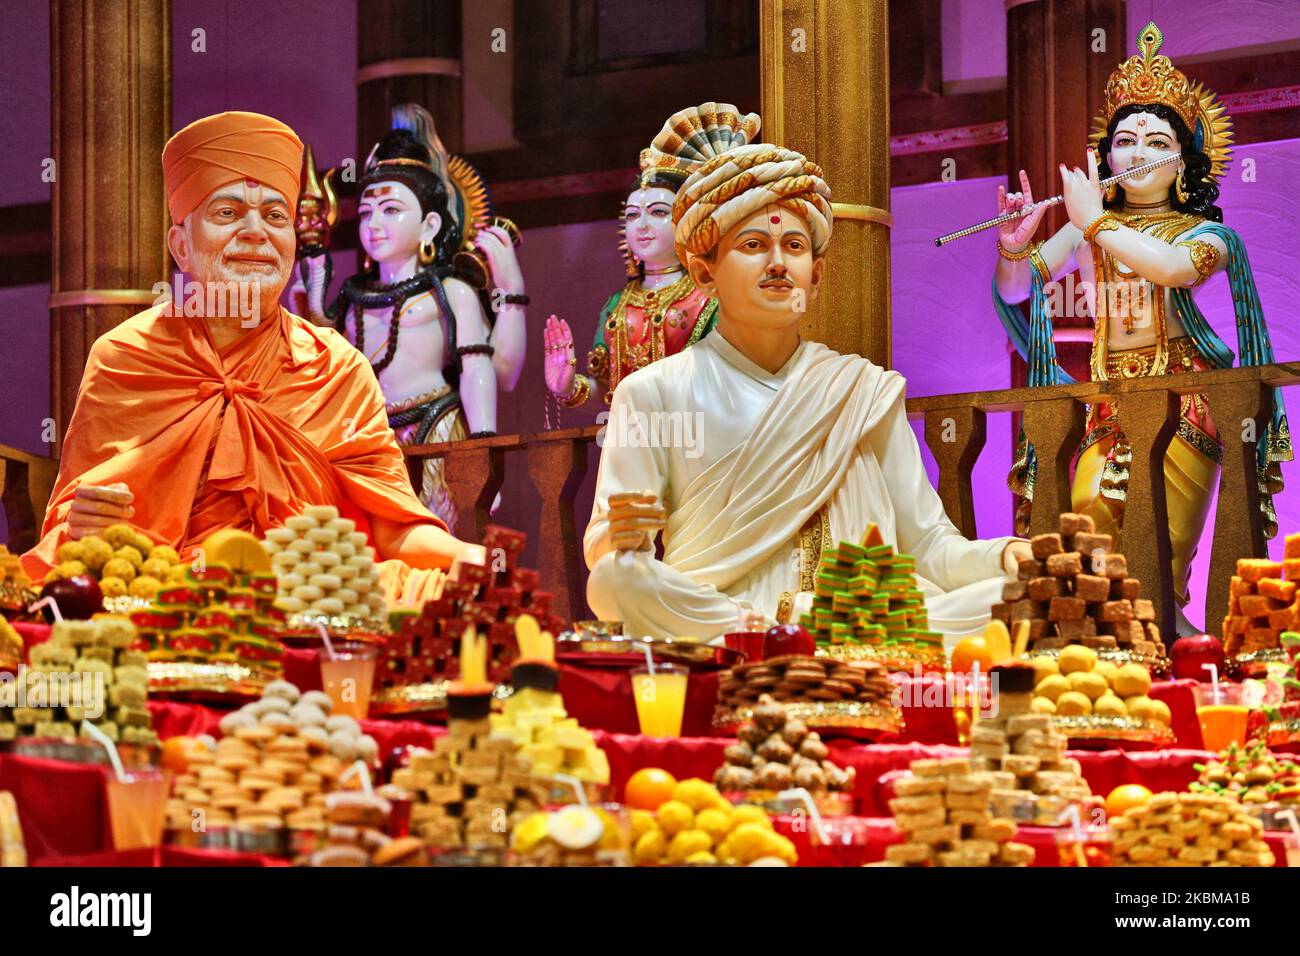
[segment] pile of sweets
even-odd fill
[[[123,522],[106,527],[102,535],[89,535],[78,540],[65,542],[57,551],[58,564],[45,576],[45,582],[86,574],[98,580],[104,599],[126,596],[151,598],[167,583],[182,580],[188,568],[172,547],[156,544],[147,536]]]
[[[670,799],[660,804],[656,810],[632,809],[630,815],[634,865],[750,865],[759,860],[775,859],[790,867],[797,863],[797,851],[789,839],[775,832],[771,819],[761,807],[750,804],[733,805],[722,796],[717,788],[697,777],[676,783]]]
[[[737,743],[727,747],[724,753],[725,762],[715,774],[714,783],[722,792],[737,792],[757,790],[780,791],[792,788],[802,788],[811,792],[852,792],[856,773],[854,768],[841,769],[829,760],[829,750],[818,734],[810,731],[803,721],[789,718],[784,707],[768,695],[760,697],[752,720],[741,726]]]
[[[576,719],[568,716],[558,689],[559,674],[554,657],[554,642],[551,633],[541,631],[535,618],[523,613],[516,619],[515,630],[521,656],[513,664],[510,677],[513,693],[504,703],[503,712],[490,714],[491,739],[509,739],[519,755],[530,761],[532,774],[537,777],[551,777],[557,774],[570,775],[584,783],[609,784],[610,769],[606,753],[597,746],[590,731],[581,727]]]
[[[0,581],[19,589],[28,589],[31,585],[31,580],[22,568],[19,555],[11,552],[6,545],[0,543]]]
[[[524,612],[535,617],[542,629],[559,635],[566,624],[550,611],[553,594],[539,589],[538,571],[516,566],[526,535],[498,526],[488,526],[483,542],[487,557],[487,566],[460,565],[455,579],[444,579],[439,594],[426,602],[418,614],[403,615],[395,633],[388,638],[376,671],[374,712],[384,712],[403,688],[457,679],[460,639],[468,623],[488,640],[488,679],[505,684],[518,651],[514,630],[515,619]]]
[[[726,715],[753,705],[761,695],[768,694],[780,703],[849,701],[867,704],[889,704],[893,686],[882,663],[870,660],[838,661],[825,658],[791,655],[736,666],[719,674],[718,718],[725,719]]]
[[[886,848],[886,862],[892,865],[958,867],[1027,866],[1034,860],[1034,851],[1031,846],[1011,841],[1017,832],[1015,820],[994,817],[989,808],[994,782],[990,773],[977,771],[967,758],[914,760],[910,766],[912,776],[895,781],[895,797],[888,802],[897,829],[904,834],[904,842]]]
[[[0,742],[25,737],[73,738],[88,735],[84,725],[91,722],[112,741],[145,745],[158,744],[147,702],[149,683],[146,653],[135,649],[138,634],[128,619],[104,617],[88,621],[70,620],[54,623],[49,640],[31,647],[24,692],[30,695],[34,682],[41,681],[41,675],[54,675],[48,689],[66,686],[69,695],[64,706],[19,706],[18,681],[5,684],[0,699]],[[94,695],[95,674],[102,677],[104,700],[87,699],[86,694]],[[78,679],[67,682],[68,673],[78,675]],[[90,675],[90,687],[81,675]]]
[[[1096,651],[1086,646],[1073,645],[1062,649],[1056,658],[1042,656],[1031,659],[1036,675],[1032,708],[1035,712],[1067,717],[1130,717],[1140,720],[1152,720],[1169,728],[1173,716],[1167,703],[1147,697],[1152,684],[1150,672],[1140,664],[1129,663],[1118,666],[1111,661],[1099,660]]]
[[[1030,651],[1057,649],[1077,643],[1098,650],[1124,649],[1147,658],[1163,657],[1164,651],[1151,600],[1142,599],[1140,581],[1128,577],[1126,557],[1112,552],[1112,536],[1095,533],[1092,517],[1069,513],[1060,515],[1058,533],[1038,535],[1031,540],[1033,557],[1019,562],[1018,580],[1005,583],[1001,603],[993,605],[992,615],[1014,631],[1014,622],[1028,621]]]
[[[1052,715],[1032,712],[1034,667],[1021,663],[996,665],[990,672],[998,681],[995,716],[979,715],[971,731],[971,764],[982,780],[990,784],[989,798],[996,813],[1030,822],[1056,823],[1060,813],[1069,803],[1082,801],[1091,796],[1091,790],[1082,776],[1079,761],[1065,756],[1068,738],[1056,730]],[[1019,808],[1025,805],[1027,795],[1031,795],[1035,810],[1032,821]]]
[[[448,732],[436,740],[433,751],[412,754],[409,765],[393,773],[392,784],[411,795],[410,828],[429,848],[506,847],[510,830],[547,800],[548,788],[533,781],[531,762],[515,753],[516,745],[510,737],[492,735],[489,718],[494,686],[486,680],[486,640],[471,633],[463,637],[460,660],[461,679],[448,689]]]
[[[1108,820],[1112,836],[1112,866],[1235,866],[1272,867],[1276,861],[1263,837],[1263,823],[1233,799],[1208,793],[1165,793],[1155,795],[1143,805],[1129,808],[1123,816]]]
[[[1230,797],[1243,803],[1261,805],[1275,802],[1292,806],[1300,806],[1300,766],[1295,761],[1276,755],[1270,751],[1264,742],[1254,742],[1243,748],[1233,742],[1215,758],[1204,764],[1194,765],[1200,772],[1199,779],[1189,785],[1189,790],[1196,793],[1207,793]]]
[[[170,581],[160,589],[148,607],[132,609],[129,615],[149,652],[149,661],[172,664],[239,664],[255,670],[257,675],[245,689],[260,691],[265,681],[279,675],[284,649],[278,638],[285,615],[275,610],[276,580],[270,561],[253,534],[225,529],[206,538],[199,549],[203,560],[186,567],[178,580]],[[229,677],[202,675],[183,668],[162,668],[151,673],[154,691],[231,690]]]
[[[799,621],[823,647],[833,648],[845,645],[868,645],[878,648],[884,660],[942,659],[942,635],[929,629],[925,600],[915,581],[915,557],[895,553],[893,547],[885,544],[877,526],[871,524],[860,545],[846,541],[823,551],[820,565],[815,575],[812,608]]]
[[[0,868],[26,867],[27,857],[23,835],[18,815],[16,802],[11,791],[0,791]]]
[[[1229,610],[1223,621],[1224,652],[1231,658],[1279,649],[1281,633],[1300,629],[1300,596],[1297,592],[1297,584],[1300,580],[1300,533],[1286,536],[1283,562],[1275,562],[1264,559],[1240,559],[1237,563],[1237,574],[1231,578]]]
[[[325,750],[346,764],[359,759],[369,765],[376,765],[379,755],[378,743],[374,738],[362,732],[360,725],[354,718],[346,715],[331,716],[333,705],[331,698],[322,691],[301,692],[295,685],[279,679],[267,685],[261,698],[223,716],[219,724],[222,735],[231,736],[241,727],[272,726],[292,727],[297,736],[325,744]]]
[[[551,812],[536,812],[519,821],[511,835],[510,846],[515,855],[515,866],[625,866],[628,862],[627,845],[622,828],[614,816],[602,807],[567,806]]]
[[[337,507],[318,505],[305,508],[302,514],[288,518],[282,527],[268,529],[261,544],[270,559],[278,579],[277,608],[289,614],[308,613],[364,619],[383,614],[385,607],[383,593],[379,584],[374,551],[369,547],[366,534],[357,530],[353,520],[340,517]]]
[[[328,794],[325,801],[328,826],[326,837],[328,845],[312,854],[306,865],[317,867],[382,866],[416,867],[428,865],[423,843],[414,837],[391,838],[386,832],[392,811],[392,804],[383,796],[361,792],[340,792]]]
[[[247,710],[227,715],[221,723],[224,736],[216,744],[215,754],[198,746],[189,752],[187,771],[174,779],[173,794],[166,807],[168,829],[190,829],[198,819],[207,827],[235,825],[268,829],[320,830],[325,824],[325,795],[335,789],[347,763],[332,753],[333,733],[345,730],[348,718],[332,717],[323,725],[316,722],[321,692],[299,695],[292,684],[272,685],[260,703],[266,706],[255,723]]]

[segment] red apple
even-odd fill
[[[1204,665],[1212,664],[1217,668],[1220,676],[1224,675],[1225,660],[1223,646],[1220,640],[1212,635],[1201,634],[1181,637],[1170,647],[1170,656],[1173,676],[1177,679],[1192,679],[1200,681],[1210,681],[1211,675]]]
[[[57,604],[60,612],[64,618],[86,620],[103,610],[103,598],[99,582],[89,575],[77,575],[70,578],[56,580],[42,587],[41,597],[52,597]],[[53,623],[55,619],[51,608],[47,607],[42,609],[47,622]]]
[[[779,656],[815,656],[816,646],[815,641],[805,628],[797,624],[781,624],[768,629],[763,639],[763,652],[764,660]]]

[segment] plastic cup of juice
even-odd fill
[[[634,668],[630,674],[641,735],[657,737],[677,737],[681,735],[681,730],[689,671],[685,666],[670,664],[656,664],[651,674],[645,666]]]
[[[1247,723],[1250,710],[1243,701],[1244,686],[1240,684],[1220,683],[1199,685],[1194,690],[1198,718],[1201,726],[1204,749],[1218,753],[1234,742],[1240,747],[1244,746],[1246,741]]]
[[[350,716],[359,720],[367,716],[375,672],[378,650],[373,644],[355,643],[334,643],[334,658],[322,647],[320,659],[322,686],[333,702],[333,714]]]
[[[170,788],[170,772],[149,770],[128,774],[125,780],[119,778],[111,770],[107,778],[107,794],[114,847],[118,852],[137,849],[158,847],[161,843],[165,818],[165,808]]]
[[[1056,835],[1059,863],[1061,867],[1105,867],[1110,866],[1112,835],[1106,827],[1086,827],[1077,832],[1070,826],[1057,831]]]

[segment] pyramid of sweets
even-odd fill
[[[994,815],[990,809],[991,794],[995,787],[994,774],[977,770],[971,759],[960,758],[925,759],[911,762],[911,777],[900,779],[894,783],[895,796],[888,802],[895,825],[904,836],[904,842],[886,848],[886,862],[892,865],[958,867],[1027,866],[1035,859],[1033,847],[1012,840],[1016,833],[1016,821]]]
[[[325,744],[324,750],[346,764],[360,760],[373,766],[379,758],[378,742],[371,736],[363,733],[357,719],[346,715],[332,715],[333,701],[325,692],[317,690],[304,693],[289,681],[277,680],[267,685],[261,698],[223,716],[218,724],[223,735],[232,736],[242,727],[271,726],[291,727],[297,736]]]
[[[369,866],[428,866],[422,842],[414,837],[391,838],[386,832],[392,811],[392,803],[379,794],[351,791],[337,791],[325,797],[325,812],[328,825],[326,832],[327,845],[313,853],[306,865],[317,867]]]
[[[364,619],[381,614],[385,607],[382,590],[378,582],[375,556],[365,533],[356,530],[355,521],[340,517],[337,507],[324,505],[305,507],[304,513],[287,518],[283,526],[269,529],[261,543],[278,578],[278,597],[275,606],[289,614],[311,613],[329,617]]]
[[[103,597],[107,599],[123,597],[152,598],[166,583],[182,580],[188,567],[172,547],[156,544],[147,536],[125,523],[117,523],[106,528],[101,535],[95,534],[62,544],[57,551],[58,564],[47,573],[44,584],[57,579],[86,575],[98,580]]]
[[[997,680],[996,708],[990,716],[979,715],[971,731],[971,766],[990,785],[989,796],[995,813],[1022,821],[1055,826],[1066,806],[1088,800],[1092,794],[1077,760],[1065,756],[1069,738],[1057,730],[1052,715],[1033,711],[1035,668],[1021,663],[996,665],[990,672]]]
[[[1230,797],[1207,793],[1166,793],[1156,794],[1143,805],[1131,807],[1122,816],[1108,820],[1113,839],[1112,866],[1233,866],[1272,867],[1276,861],[1263,837],[1263,822]]]
[[[1296,592],[1300,579],[1300,533],[1286,536],[1283,562],[1275,562],[1264,559],[1240,559],[1237,563],[1237,574],[1231,578],[1229,589],[1229,610],[1223,621],[1222,633],[1225,652],[1228,656],[1249,661],[1255,657],[1278,659],[1281,633],[1300,629],[1300,595]]]
[[[540,589],[538,571],[517,566],[518,556],[526,539],[525,534],[497,526],[488,526],[483,539],[488,565],[460,565],[455,578],[445,578],[435,584],[434,594],[417,613],[402,614],[392,634],[388,635],[377,667],[371,713],[388,714],[416,710],[440,710],[445,704],[445,683],[457,679],[461,637],[467,625],[473,625],[478,635],[486,638],[488,649],[488,678],[496,683],[506,683],[519,652],[514,623],[522,613],[534,617],[542,629],[556,635],[565,629],[565,623],[550,611],[553,594]]]
[[[891,703],[892,686],[884,663],[871,660],[841,660],[800,655],[785,655],[733,667],[719,673],[719,693],[713,723],[720,728],[730,728],[744,720],[761,697],[767,696],[779,703],[799,710],[801,716],[819,726],[854,724],[852,711],[860,711],[864,727],[873,719],[892,723],[896,715]],[[832,706],[841,704],[858,705],[857,708]]]
[[[789,717],[785,707],[770,696],[762,695],[753,711],[753,718],[739,728],[738,741],[724,750],[724,763],[714,775],[714,784],[719,790],[727,793],[750,791],[779,791],[802,787],[813,794],[830,792],[851,793],[855,784],[856,768],[841,768],[830,761],[828,748],[816,732],[812,732],[802,720]]]
[[[910,670],[914,664],[943,667],[942,635],[930,629],[924,598],[916,583],[914,557],[897,553],[885,543],[877,526],[870,525],[861,543],[845,542],[824,550],[815,576],[811,608],[799,621],[815,638],[826,656],[877,659],[892,667]]]
[[[1194,765],[1200,772],[1198,780],[1189,785],[1189,790],[1196,793],[1209,793],[1233,798],[1244,804],[1259,806],[1276,803],[1300,809],[1300,766],[1294,760],[1273,753],[1262,740],[1240,747],[1234,742],[1207,763]]]
[[[429,848],[506,848],[511,829],[545,802],[548,787],[534,782],[531,761],[517,754],[515,740],[506,735],[494,736],[489,718],[494,687],[486,678],[487,644],[483,638],[472,633],[465,635],[460,652],[460,679],[448,689],[448,732],[436,740],[433,751],[412,754],[409,765],[394,772],[392,783],[411,795],[410,828]]]
[[[1001,602],[992,606],[992,617],[1004,622],[1014,632],[1016,622],[1028,622],[1030,652],[1059,649],[1076,643],[1104,652],[1126,651],[1138,660],[1155,662],[1165,657],[1152,601],[1142,598],[1140,581],[1128,577],[1126,557],[1112,551],[1112,536],[1098,533],[1090,516],[1068,513],[1060,515],[1059,531],[1031,538],[1032,556],[1019,563],[1018,580],[1005,583]]]
[[[0,868],[26,867],[27,863],[27,856],[15,798],[10,791],[0,791]]]
[[[551,777],[557,774],[569,775],[584,783],[609,784],[610,770],[607,755],[595,743],[592,733],[567,714],[562,697],[557,691],[559,674],[554,657],[554,640],[549,632],[541,631],[535,618],[524,613],[517,618],[515,626],[520,655],[513,665],[510,677],[513,693],[505,701],[502,712],[488,715],[492,739],[505,739],[513,743],[517,754],[530,761],[532,774],[537,777]]]
[[[135,648],[138,633],[129,620],[116,617],[103,617],[88,621],[68,620],[54,623],[49,640],[30,648],[26,681],[16,681],[0,687],[0,742],[23,737],[65,738],[89,735],[84,726],[90,722],[113,741],[150,746],[159,743],[147,705],[149,681],[146,653]],[[67,698],[57,703],[43,692],[39,706],[27,706],[26,697],[43,674],[52,677],[47,689],[52,693],[67,681]],[[102,698],[96,689],[102,680]],[[66,681],[70,673],[75,679]]]

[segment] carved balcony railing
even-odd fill
[[[1030,534],[1054,530],[1057,514],[1070,509],[1070,468],[1083,433],[1087,404],[1103,398],[1121,402],[1124,430],[1135,452],[1130,471],[1122,540],[1116,543],[1154,603],[1166,639],[1172,639],[1174,612],[1163,476],[1163,456],[1177,429],[1180,396],[1202,393],[1225,441],[1206,597],[1206,629],[1216,633],[1226,609],[1228,580],[1238,558],[1266,554],[1256,477],[1254,437],[1264,434],[1271,411],[1271,388],[1300,384],[1300,362],[1264,366],[1032,389],[1025,388],[908,399],[908,418],[924,421],[924,434],[938,466],[938,491],[949,516],[966,537],[975,537],[976,508],[970,475],[985,443],[987,414],[1020,412],[1026,434],[1036,448],[1038,468]],[[521,528],[537,543],[536,563],[544,586],[555,592],[555,612],[574,619],[587,616],[585,589],[587,573],[580,543],[588,516],[574,507],[596,480],[598,426],[408,447],[405,452],[413,484],[417,484],[425,458],[445,458],[447,481],[461,516],[456,532],[465,537],[480,537],[489,521],[490,505],[509,477],[512,495],[525,495],[524,475],[539,501],[534,526]],[[11,551],[32,547],[57,471],[57,462],[0,445],[4,503]]]

